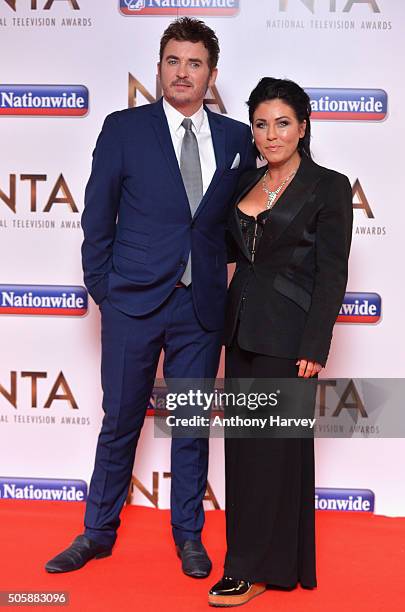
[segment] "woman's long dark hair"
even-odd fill
[[[310,99],[304,90],[296,83],[290,80],[284,79],[278,79],[270,77],[264,77],[259,82],[250,95],[247,103],[249,111],[249,119],[252,126],[254,113],[260,103],[276,99],[280,99],[292,108],[296,116],[299,123],[306,121],[306,130],[303,138],[299,139],[298,150],[301,155],[305,154],[307,157],[311,158],[310,144],[311,132],[310,116],[311,112]]]

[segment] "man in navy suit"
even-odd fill
[[[85,237],[82,249],[85,284],[100,309],[102,320],[102,376],[104,416],[86,508],[84,534],[77,537],[70,547],[47,563],[46,570],[53,573],[77,570],[91,559],[110,555],[120,522],[119,515],[126,498],[131,477],[136,447],[153,387],[160,353],[164,350],[164,375],[166,379],[213,379],[217,373],[224,320],[227,277],[225,234],[226,220],[232,195],[241,172],[254,164],[250,130],[246,125],[211,112],[202,105],[206,91],[216,82],[219,48],[216,34],[201,21],[184,17],[170,24],[161,38],[159,71],[164,98],[153,104],[113,113],[106,118],[94,152],[92,171],[87,187],[82,222]],[[206,489],[208,462],[208,439],[174,438],[172,442],[171,520],[174,538],[184,573],[194,577],[208,577],[212,564],[200,540],[204,521],[203,499]]]

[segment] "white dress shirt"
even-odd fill
[[[195,114],[190,117],[192,121],[192,129],[197,139],[201,165],[203,188],[203,195],[206,191],[216,170],[216,162],[211,133],[208,116],[202,105]],[[180,166],[181,148],[185,130],[181,124],[185,117],[163,98],[163,108],[167,119],[175,153]]]

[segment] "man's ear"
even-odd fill
[[[211,87],[215,84],[218,73],[218,68],[214,68],[211,73],[209,79],[208,86]]]

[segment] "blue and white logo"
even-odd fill
[[[4,85],[0,84],[0,115],[45,116],[82,116],[86,115],[89,109],[89,91],[85,86],[81,85]]]
[[[310,98],[311,110],[311,119],[320,120],[361,121],[382,121],[387,115],[388,98],[387,94],[384,90],[380,89],[316,88],[306,88],[306,92]]]
[[[365,293],[347,292],[337,318],[337,323],[376,323],[381,319],[382,307],[382,300],[380,295],[376,293]]]
[[[24,285],[0,285],[0,314],[31,315],[83,316],[87,313],[88,305],[88,295],[86,289],[80,286],[58,286]]]
[[[146,4],[145,0],[124,0],[124,6],[130,11],[140,11],[144,9],[146,5]]]
[[[0,477],[0,499],[18,499],[29,500],[52,501],[85,501],[87,498],[87,483],[81,480],[40,479],[12,478]]]
[[[183,15],[193,15],[230,16],[235,15],[239,10],[240,0],[119,0],[119,9],[121,13],[126,16],[159,15],[173,15],[178,16],[179,12]]]
[[[317,488],[315,491],[315,510],[322,510],[353,511],[358,512],[374,512],[374,494],[371,490],[355,489],[325,488]]]

